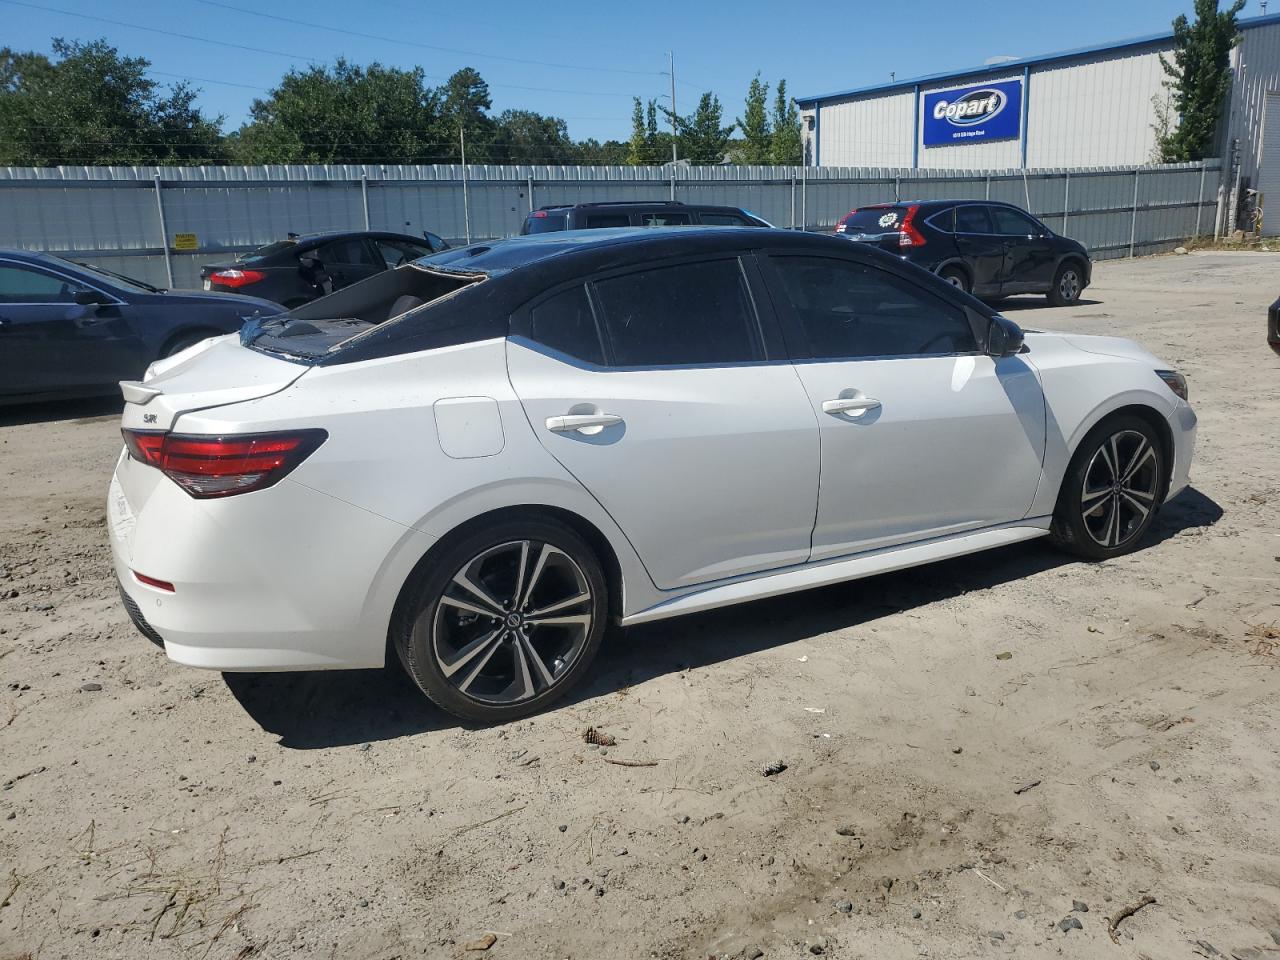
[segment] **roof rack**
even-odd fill
[[[685,206],[684,202],[671,200],[629,200],[625,201],[605,201],[593,202],[552,204],[539,207],[538,210],[543,211],[576,208],[627,206]]]
[[[587,207],[622,206],[636,205],[655,206],[685,206],[684,202],[673,200],[631,200],[627,201],[612,201],[590,202],[578,204],[578,206]]]

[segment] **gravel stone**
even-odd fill
[[[91,682],[82,685],[80,689],[85,692],[95,692],[103,690],[101,683]]]
[[[1068,916],[1061,920],[1058,924],[1059,929],[1066,933],[1073,929],[1078,930],[1083,929],[1082,925],[1078,918],[1072,916]]]

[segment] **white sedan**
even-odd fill
[[[772,230],[691,229],[562,232],[473,245],[414,262],[156,364],[143,381],[123,383],[125,442],[109,493],[110,535],[124,601],[137,624],[179,664],[228,672],[376,667],[393,651],[425,694],[446,710],[472,720],[503,721],[542,708],[582,679],[610,623],[635,624],[860,577],[1045,536],[1086,559],[1105,559],[1137,548],[1161,504],[1187,486],[1196,425],[1182,376],[1129,341],[1111,338],[1028,332],[922,269],[839,239]]]

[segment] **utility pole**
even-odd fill
[[[677,123],[676,118],[677,114],[676,101],[676,84],[674,66],[674,56],[673,51],[669,52],[671,95],[672,161],[674,165],[678,161],[677,151]]]
[[[471,229],[469,211],[468,175],[465,150],[465,128],[464,121],[460,119],[459,133],[462,168],[462,180],[464,207],[464,220],[465,240],[468,246],[471,242]]]

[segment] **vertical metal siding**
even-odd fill
[[[1262,138],[1267,95],[1280,92],[1280,23],[1272,23],[1242,31],[1242,40],[1232,54],[1235,76],[1231,96],[1226,149],[1231,139],[1239,139],[1241,144],[1241,176],[1256,183],[1262,160]]]
[[[1164,94],[1165,74],[1160,64],[1160,47],[1140,52],[1122,52],[1111,56],[1101,55],[1084,62],[1033,69],[1028,101],[1028,166],[1081,166],[1150,163],[1155,142],[1153,97]]]
[[[913,159],[910,132],[916,111],[911,89],[851,100],[823,102],[820,115],[821,123],[815,130],[818,142],[817,155],[826,166],[885,166],[910,167]]]

